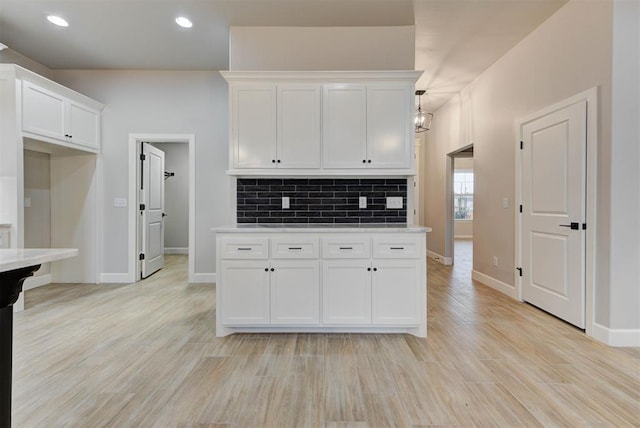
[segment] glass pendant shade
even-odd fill
[[[433,116],[434,114],[423,111],[421,107],[421,96],[426,92],[423,90],[419,90],[414,93],[419,96],[419,102],[418,107],[415,114],[415,132],[418,133],[427,131],[430,129]]]

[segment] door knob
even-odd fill
[[[563,227],[567,227],[573,230],[579,230],[579,223],[575,222],[571,222],[570,224],[561,224],[558,226]]]

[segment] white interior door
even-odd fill
[[[142,143],[141,170],[140,208],[141,214],[141,277],[145,278],[162,268],[164,261],[164,177],[165,163],[164,152],[146,143]]]
[[[584,101],[539,117],[522,126],[522,167],[521,171],[522,209],[521,251],[522,271],[522,293],[523,299],[581,328],[585,327],[585,276],[586,160],[586,131],[587,105]]]

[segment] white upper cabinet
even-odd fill
[[[406,141],[412,141],[412,115],[413,85],[401,84],[373,84],[367,86],[367,167],[378,168],[405,168],[411,165],[411,155],[414,147]]]
[[[366,86],[358,84],[335,84],[333,85],[325,85],[323,93],[324,106],[323,111],[323,168],[366,168],[366,127],[367,121],[366,98]]]
[[[270,168],[276,166],[276,85],[265,85],[253,84],[234,87],[232,91],[232,102],[231,123],[233,164],[234,168]]]
[[[78,94],[78,98],[89,101],[96,106],[91,106],[65,95],[64,92],[68,92],[72,97],[74,93],[68,89],[43,79],[43,83],[48,84],[51,88],[38,85],[28,80],[22,80],[22,130],[24,135],[36,139],[93,152],[98,152],[100,148],[100,127],[101,105]]]
[[[65,102],[65,97],[43,88],[25,81],[23,81],[23,92],[22,105],[23,131],[32,133],[52,138],[61,139],[66,139]]]
[[[320,85],[277,85],[277,168],[320,168],[320,105],[321,89]]]
[[[421,72],[415,71],[265,72],[235,71],[220,72],[230,84],[230,175],[413,175],[413,133],[414,85]]]

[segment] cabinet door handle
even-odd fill
[[[377,268],[374,267],[373,270],[374,272],[377,271]]]
[[[404,247],[390,247],[391,250],[404,250]]]
[[[368,266],[367,271],[371,271],[371,268],[369,267]]]
[[[276,269],[273,268],[271,268],[270,271],[272,272]]]
[[[267,272],[270,270],[267,268],[265,268],[264,271]]]
[[[274,159],[272,159],[272,163],[276,163],[276,160]]]
[[[366,163],[366,159],[365,161],[363,158],[362,163]]]
[[[366,162],[370,163],[373,161],[369,160]]]
[[[289,250],[302,250],[302,247],[288,247]]]
[[[240,247],[236,250],[241,251],[249,251],[253,249],[250,247],[246,248]]]
[[[277,163],[281,163],[281,160],[279,159],[278,158]]]
[[[339,247],[340,250],[351,250],[354,248],[352,247]]]

